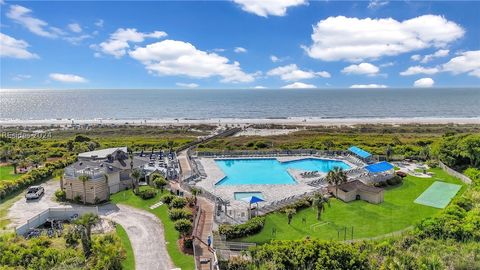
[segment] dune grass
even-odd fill
[[[119,237],[126,252],[126,258],[122,263],[122,268],[127,270],[131,270],[135,269],[135,260],[132,247],[126,231],[125,230],[120,224],[116,224],[116,232]]]
[[[377,205],[362,201],[355,201],[348,203],[335,199],[331,200],[331,208],[327,206],[326,211],[322,214],[321,221],[316,221],[316,211],[311,208],[300,210],[293,218],[292,223],[288,226],[286,214],[277,212],[267,215],[264,229],[257,234],[240,240],[247,242],[266,243],[273,239],[290,240],[302,239],[306,237],[330,240],[352,239],[352,226],[354,239],[366,238],[379,236],[405,229],[415,224],[424,218],[436,214],[440,209],[414,203],[415,199],[419,196],[435,181],[441,181],[463,185],[457,196],[461,195],[466,187],[461,181],[447,174],[440,169],[434,169],[430,171],[436,174],[431,178],[419,178],[411,176],[406,177],[401,185],[389,188],[385,191],[383,203]],[[276,228],[276,235],[271,234]],[[305,217],[306,223],[302,222]]]
[[[168,214],[168,207],[164,205],[154,209],[150,209],[148,207],[160,201],[161,193],[157,194],[153,199],[144,200],[137,196],[136,197],[130,189],[125,191],[122,191],[111,196],[111,202],[128,205],[134,207],[145,210],[154,214],[160,219],[163,224],[165,235],[167,250],[175,266],[184,269],[195,269],[194,257],[183,253],[180,249],[180,247],[177,242],[180,236],[174,227],[174,222],[169,219]]]

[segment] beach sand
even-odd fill
[[[344,126],[364,124],[387,124],[391,125],[414,124],[480,124],[480,117],[468,118],[435,118],[431,117],[425,118],[332,118],[328,119],[324,118],[313,118],[290,118],[260,119],[249,119],[229,118],[195,119],[138,119],[134,120],[130,119],[97,119],[83,120],[61,119],[27,120],[0,120],[0,126],[4,127],[13,126],[62,126],[75,124],[80,125],[150,125],[154,126],[177,125],[198,125],[202,124],[217,125],[237,125],[241,126],[255,124],[266,124],[306,126]]]

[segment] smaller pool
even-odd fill
[[[248,197],[255,196],[259,198],[264,199],[262,192],[234,192],[234,199],[237,200],[241,200]]]

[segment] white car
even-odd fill
[[[25,197],[27,200],[36,199],[40,198],[44,193],[44,188],[41,186],[33,186],[29,187],[25,196]]]

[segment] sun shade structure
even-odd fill
[[[265,201],[264,200],[258,197],[254,196],[251,196],[243,198],[241,200],[245,201],[251,204],[261,202]]]
[[[365,167],[364,168],[371,173],[379,173],[391,170],[395,167],[393,165],[385,161],[383,161],[381,162],[375,163],[367,166]]]
[[[356,146],[351,146],[348,150],[358,156],[362,158],[366,159],[372,156],[370,153]]]

